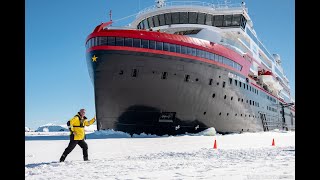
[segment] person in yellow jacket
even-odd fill
[[[69,126],[70,132],[70,141],[67,148],[65,150],[60,158],[60,162],[63,162],[69,153],[74,149],[76,145],[78,145],[82,148],[83,152],[83,157],[84,161],[88,161],[88,146],[84,139],[85,139],[85,133],[84,126],[89,126],[95,122],[96,118],[97,117],[92,118],[89,122],[87,119],[85,115],[85,109],[80,109],[80,111],[69,121],[70,123],[70,128]]]

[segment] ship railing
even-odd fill
[[[207,7],[207,8],[209,7],[215,10],[232,9],[236,9],[243,8],[243,7],[240,3],[232,4],[227,4],[223,3],[215,4],[206,2],[194,1],[172,1],[170,2],[165,2],[163,6],[164,7],[181,6],[190,6],[195,7],[193,6]],[[139,11],[137,16],[138,16],[146,12],[147,12],[151,11],[155,9],[160,9],[155,5],[149,7],[142,9],[144,10]],[[246,10],[248,9],[246,8],[245,8]]]

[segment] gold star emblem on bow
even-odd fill
[[[96,62],[98,57],[96,57],[95,54],[92,58],[92,61],[95,62]]]

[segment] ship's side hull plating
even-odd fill
[[[192,133],[201,131],[213,126],[218,132],[224,133],[248,131],[260,131],[283,128],[283,124],[291,130],[294,125],[294,113],[285,109],[285,122],[283,122],[281,108],[278,101],[273,102],[266,98],[267,93],[245,81],[240,88],[240,80],[235,85],[235,79],[230,74],[246,79],[240,74],[215,65],[189,59],[161,54],[116,50],[95,50],[87,53],[87,60],[89,64],[89,71],[94,83],[95,98],[98,130],[112,129],[132,133],[148,133],[161,135],[166,134],[181,134],[187,132]],[[96,61],[92,61],[93,56],[97,57]],[[272,111],[268,109],[272,106]]]

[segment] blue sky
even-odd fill
[[[112,19],[115,20],[135,14],[143,8],[150,6],[154,4],[154,0],[66,0],[26,0],[25,5],[25,121],[25,125],[34,129],[47,123],[64,124],[81,108],[87,109],[87,117],[92,118],[95,114],[94,92],[93,85],[89,76],[85,56],[85,39],[93,30],[97,25],[103,22],[109,21],[109,10],[112,10]],[[280,54],[284,71],[290,82],[292,96],[296,95],[295,94],[295,1],[291,0],[246,0],[246,5],[258,36],[270,53],[276,53]],[[126,25],[132,21],[134,16],[120,21],[115,22],[112,26],[121,26]],[[208,0],[205,2],[217,2],[217,0]],[[242,2],[238,0],[230,2]]]

